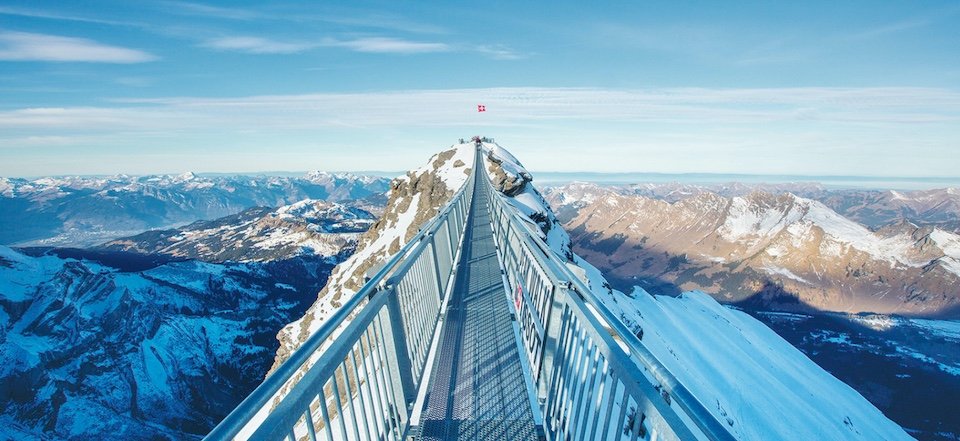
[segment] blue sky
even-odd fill
[[[6,1],[0,4],[0,176],[179,172],[183,171],[240,172],[275,170],[398,170],[416,167],[430,154],[461,138],[481,134],[496,138],[533,170],[682,173],[686,172],[882,176],[958,176],[960,168],[960,2],[930,2],[608,2],[598,6],[575,1],[520,5],[515,2],[242,2]],[[478,102],[487,105],[486,113],[476,113]]]

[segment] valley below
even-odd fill
[[[920,440],[949,441],[960,439],[960,421],[956,417],[955,404],[960,398],[960,321],[915,319],[893,316],[867,314],[855,315],[832,313],[809,314],[741,309],[765,324],[823,368],[860,393],[888,417],[902,425],[908,433]]]

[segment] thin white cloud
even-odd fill
[[[120,26],[141,26],[136,23],[108,20],[100,18],[95,18],[84,16],[65,14],[56,12],[10,7],[0,7],[0,15],[6,15],[35,18],[40,18],[54,20],[74,21],[79,22],[111,25]]]
[[[180,1],[165,1],[161,3],[167,7],[163,9],[173,12],[185,15],[248,21],[265,18],[272,18],[263,13],[251,10],[244,9],[220,7],[197,3]]]
[[[436,42],[421,42],[395,38],[381,37],[368,37],[349,40],[343,40],[327,39],[322,43],[326,46],[339,47],[346,48],[357,52],[374,53],[411,54],[421,53],[444,52],[451,51],[453,48],[448,44]]]
[[[508,47],[503,45],[481,45],[474,47],[475,51],[488,57],[497,60],[516,60],[526,58],[524,54],[519,53]]]
[[[411,41],[397,38],[381,37],[370,37],[347,40],[328,38],[311,43],[306,42],[282,41],[267,38],[247,36],[231,36],[210,39],[203,42],[201,46],[217,50],[241,52],[257,54],[287,54],[298,53],[321,47],[343,48],[357,52],[387,54],[415,54],[454,51],[453,47],[444,43]],[[502,55],[508,55],[505,51]]]
[[[738,89],[674,88],[631,90],[583,88],[509,88],[410,90],[386,92],[255,96],[227,98],[181,97],[115,100],[113,107],[32,108],[0,111],[0,150],[76,147],[93,151],[106,145],[118,148],[152,146],[142,152],[159,151],[175,146],[243,146],[249,152],[260,152],[264,144],[280,150],[313,145],[319,139],[330,144],[330,157],[318,154],[324,161],[345,159],[347,150],[365,153],[342,167],[389,167],[404,163],[407,149],[432,136],[460,136],[482,133],[531,150],[530,161],[539,169],[641,170],[670,172],[693,171],[809,174],[876,174],[879,169],[900,176],[949,176],[958,170],[956,125],[960,123],[960,90],[933,88],[888,87],[884,88],[796,88]],[[397,133],[399,148],[372,147],[373,133]],[[183,150],[177,161],[196,161],[195,150]],[[476,113],[476,103],[485,103],[487,112]],[[257,168],[255,160],[243,166]]]
[[[580,123],[612,123],[735,124],[747,127],[771,123],[900,125],[954,123],[960,121],[960,92],[949,89],[891,87],[887,88],[813,88],[723,89],[684,88],[634,90],[578,88],[506,88],[421,90],[369,93],[336,93],[215,98],[185,97],[116,100],[118,107],[45,108],[0,111],[0,129],[35,131],[47,128],[77,128],[110,130],[119,126],[157,129],[180,128],[217,130],[248,126],[279,130],[291,128],[314,130],[328,126],[373,127],[396,126],[436,127],[477,124],[492,126],[512,126],[576,121]],[[483,102],[489,110],[478,119],[474,105]]]
[[[290,21],[307,22],[313,21],[333,24],[353,28],[366,28],[422,34],[449,34],[448,30],[439,26],[408,20],[400,16],[387,14],[372,14],[368,9],[349,13],[314,15],[309,14],[297,15],[288,17]]]
[[[88,39],[22,32],[0,31],[0,60],[11,61],[89,62],[102,63],[120,63],[124,64],[148,62],[159,58],[154,55],[143,51],[98,43]]]
[[[310,44],[298,42],[283,42],[259,37],[241,36],[214,38],[203,43],[202,46],[218,50],[243,52],[259,54],[286,54],[302,52],[318,46],[315,44]]]
[[[898,21],[892,22],[851,34],[848,38],[852,40],[869,40],[875,38],[882,37],[929,26],[960,13],[960,5],[955,4],[945,8],[928,11],[916,16],[902,19]]]

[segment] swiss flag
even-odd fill
[[[478,104],[477,106],[478,112],[484,112],[486,111],[485,106],[486,105]]]

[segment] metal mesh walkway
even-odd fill
[[[458,271],[429,384],[430,389],[424,407],[420,424],[420,439],[435,440],[475,439],[480,440],[537,440],[537,433],[512,322],[509,306],[493,241],[486,195],[478,184]]]

